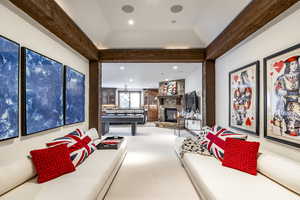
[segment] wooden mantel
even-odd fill
[[[165,95],[161,96],[157,96],[157,98],[181,98],[184,96],[182,95]]]

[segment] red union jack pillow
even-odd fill
[[[83,131],[79,129],[76,129],[76,130],[62,137],[54,139],[53,141],[46,144],[48,147],[52,147],[57,145],[66,144],[70,153],[71,160],[75,167],[76,167],[85,161],[86,158],[90,155],[97,149],[91,138],[83,133]]]
[[[56,138],[52,140],[53,141],[46,144],[49,148],[50,147],[63,144],[67,144],[68,148],[69,147],[75,144],[77,141],[78,140],[84,136],[84,132],[80,129],[76,129],[76,130],[62,137]]]
[[[209,130],[206,135],[204,140],[201,143],[207,150],[219,160],[222,161],[224,157],[224,151],[226,138],[231,138],[245,140],[247,139],[247,135],[243,134],[235,133],[219,126],[217,125],[215,125],[210,132]]]

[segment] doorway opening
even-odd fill
[[[143,135],[143,128],[148,127],[157,127],[170,129],[181,128],[187,128],[184,121],[180,121],[178,117],[186,117],[190,114],[196,113],[201,117],[200,100],[196,102],[200,105],[193,106],[194,110],[188,109],[192,105],[187,105],[188,96],[192,93],[196,93],[201,100],[202,84],[202,63],[102,63],[102,86],[101,91],[102,95],[102,111],[101,115],[102,121],[102,132],[106,135]]]

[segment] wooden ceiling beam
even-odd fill
[[[252,2],[234,19],[216,39],[207,47],[207,59],[215,59],[221,56],[228,51],[234,47],[239,43],[255,32],[261,28],[273,19],[292,6],[300,0],[252,0]]]
[[[205,59],[205,49],[106,49],[104,50],[99,50],[99,56],[100,62],[124,63],[134,62],[132,63],[141,62],[151,63],[158,62],[203,62]]]
[[[98,60],[98,49],[88,37],[65,12],[54,0],[8,0],[16,6],[22,10],[43,26],[62,40],[72,48],[88,59],[91,60]]]

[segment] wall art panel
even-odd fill
[[[65,123],[66,125],[71,124],[82,122],[85,120],[85,75],[75,70],[70,67],[66,66],[65,69]]]
[[[64,68],[62,64],[41,54],[38,53],[27,48],[22,48],[22,86],[23,96],[22,100],[23,120],[23,135],[27,135],[51,129],[59,127],[63,125],[63,82]]]
[[[0,97],[0,140],[4,140],[12,138],[18,137],[19,133],[19,57],[20,45],[4,37],[0,36]]]

